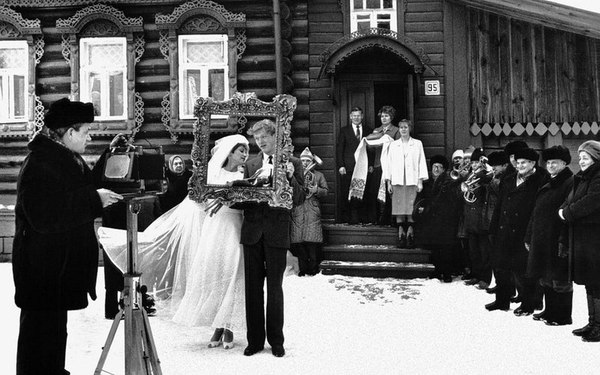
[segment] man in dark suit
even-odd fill
[[[347,222],[351,224],[355,224],[359,222],[368,222],[365,207],[362,200],[356,200],[348,201],[349,189],[355,165],[355,160],[354,153],[359,144],[360,140],[371,133],[373,129],[362,124],[363,118],[363,110],[359,107],[353,107],[350,114],[351,125],[342,127],[337,141],[336,152],[337,167],[340,175],[340,193],[338,199],[340,210],[340,222]],[[368,170],[372,173],[372,165]]]
[[[246,316],[248,345],[243,355],[250,356],[263,350],[265,338],[264,289],[265,276],[267,281],[266,338],[271,346],[273,356],[280,357],[285,355],[283,330],[284,314],[282,281],[286,265],[287,250],[290,246],[290,230],[291,214],[290,210],[271,207],[265,203],[244,203],[244,221],[242,225],[240,242],[244,245]],[[277,139],[275,122],[265,119],[256,123],[248,133],[254,136],[256,143],[261,151],[257,156],[247,161],[245,165],[245,177],[253,176],[260,168],[267,169],[276,164],[275,155]],[[304,195],[302,163],[297,158],[291,157],[287,166],[286,176],[293,189],[294,206],[300,204]]]

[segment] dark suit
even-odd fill
[[[266,338],[271,346],[283,345],[284,339],[282,328],[284,320],[283,295],[282,282],[286,264],[287,251],[290,246],[290,228],[291,214],[290,210],[269,207],[266,203],[244,203],[244,220],[242,225],[240,243],[244,245],[246,311],[247,333],[248,347],[264,347],[265,335],[264,290],[264,279],[267,278],[267,297]],[[290,182],[294,192],[294,205],[301,203],[303,196],[303,174],[302,165],[299,159],[291,157],[295,170]],[[258,156],[247,161],[245,165],[245,177],[251,176],[264,164],[262,151]]]
[[[338,171],[343,166],[346,170],[346,175],[340,175],[340,191],[338,197],[338,207],[340,207],[340,221],[343,222],[355,223],[361,221],[366,222],[367,219],[363,203],[362,201],[348,201],[349,189],[355,164],[354,152],[360,143],[355,134],[354,125],[350,124],[341,128],[338,138],[336,148],[336,153],[337,167]],[[361,136],[364,137],[368,135],[372,132],[372,128],[362,125],[362,132]]]

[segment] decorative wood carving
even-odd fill
[[[194,129],[194,142],[191,155],[194,171],[189,183],[190,191],[190,198],[200,202],[210,199],[220,199],[232,202],[265,202],[274,207],[292,209],[292,189],[286,177],[286,165],[293,151],[293,147],[291,139],[291,123],[296,105],[296,98],[289,95],[277,95],[272,102],[265,102],[257,99],[255,93],[236,93],[229,101],[215,101],[211,98],[198,98],[195,107],[195,114],[198,120],[198,124]],[[210,153],[211,115],[226,115],[232,117],[242,118],[244,124],[248,117],[254,117],[259,119],[272,118],[277,125],[277,147],[275,155],[276,164],[273,173],[273,184],[269,187],[230,186],[212,185],[207,185],[207,169]]]
[[[237,92],[237,62],[246,48],[245,27],[247,21],[244,13],[233,13],[227,10],[224,6],[209,0],[191,0],[175,8],[171,14],[157,14],[154,19],[160,34],[159,48],[163,56],[170,63],[170,97],[169,104],[171,112],[169,122],[162,121],[171,136],[175,141],[178,134],[192,133],[195,120],[179,118],[179,90],[178,73],[179,69],[178,52],[178,34],[201,34],[205,33],[218,34],[227,34],[228,40],[229,92]]]
[[[71,100],[80,100],[79,75],[79,38],[84,37],[125,37],[127,45],[127,90],[126,94],[127,108],[127,119],[120,121],[111,120],[94,122],[91,127],[92,135],[113,135],[119,133],[125,133],[134,136],[139,130],[143,122],[143,102],[139,93],[135,93],[135,66],[144,52],[143,21],[142,17],[129,18],[121,11],[111,6],[104,4],[97,4],[80,9],[72,16],[66,19],[57,19],[56,24],[57,30],[62,33],[62,52],[63,56],[71,68]]]
[[[36,116],[36,110],[37,110],[35,89],[36,77],[36,67],[43,55],[44,51],[44,42],[41,27],[41,23],[39,19],[25,19],[19,12],[4,6],[0,6],[0,40],[26,40],[28,47],[28,54],[29,58],[28,65],[27,100],[28,118],[22,122],[0,123],[0,137],[28,137],[32,135],[36,128],[37,123]]]

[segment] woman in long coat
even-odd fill
[[[72,102],[65,98],[53,103],[45,117],[44,133],[38,133],[28,145],[30,152],[23,164],[17,183],[17,200],[15,209],[16,227],[13,250],[13,271],[15,286],[15,301],[21,312],[19,335],[17,349],[17,374],[64,374],[67,333],[67,311],[85,308],[88,304],[88,295],[96,300],[95,286],[97,273],[99,248],[94,231],[94,220],[102,214],[102,208],[116,202],[121,196],[108,190],[95,188],[92,173],[80,155],[84,150],[89,137],[89,125],[94,119],[92,103]]]
[[[535,204],[525,237],[525,243],[529,250],[527,270],[527,276],[539,281],[543,287],[546,302],[544,311],[533,315],[534,320],[543,320],[549,325],[562,325],[571,324],[573,287],[568,275],[568,266],[567,253],[559,250],[559,237],[564,225],[557,212],[558,208],[563,204],[573,186],[573,173],[567,166],[572,160],[568,149],[562,146],[556,146],[543,150],[542,157],[552,178],[538,190],[535,200]]]
[[[569,228],[569,249],[572,263],[573,281],[578,284],[585,285],[587,297],[589,320],[587,325],[572,332],[577,336],[582,336],[583,341],[600,342],[600,230],[600,169],[600,141],[586,141],[578,148],[580,171],[574,177],[573,189],[566,202],[559,211],[559,216],[565,220]]]
[[[304,169],[306,196],[305,201],[292,209],[292,217],[290,237],[291,246],[291,250],[296,257],[298,257],[300,276],[307,274],[313,275],[319,273],[320,248],[323,241],[323,236],[321,218],[320,200],[328,194],[328,186],[324,176],[321,172],[314,170],[314,156],[307,146],[300,156]]]

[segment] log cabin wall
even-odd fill
[[[499,148],[512,139],[523,138],[534,147],[539,149],[553,144],[566,144],[574,155],[578,145],[585,139],[596,138],[599,131],[600,109],[600,67],[599,62],[600,40],[589,37],[517,20],[480,10],[470,9],[467,14],[468,36],[469,95],[471,132],[475,141],[489,148]]]
[[[193,138],[192,134],[178,134],[178,142],[173,142],[162,121],[162,101],[170,89],[170,79],[169,64],[160,51],[159,32],[155,23],[156,13],[169,14],[178,6],[187,1],[165,1],[162,5],[157,3],[138,5],[125,1],[121,3],[112,1],[109,5],[121,11],[129,18],[143,17],[144,52],[135,68],[135,91],[140,93],[144,107],[143,123],[136,137],[136,143],[143,145],[161,145],[167,157],[173,154],[180,154],[189,160]],[[242,12],[246,15],[246,48],[237,65],[237,90],[241,92],[255,92],[260,99],[270,102],[276,93],[276,84],[272,6],[272,1],[217,1],[232,13]],[[281,1],[284,91],[299,98],[292,125],[292,135],[298,154],[308,143],[308,23],[306,3]],[[62,54],[61,34],[56,27],[56,19],[68,19],[79,10],[88,6],[89,2],[81,1],[82,5],[66,7],[11,7],[26,19],[40,19],[45,46],[42,58],[36,69],[37,76],[35,92],[47,109],[54,100],[69,96],[71,92],[71,71]],[[14,203],[17,176],[27,151],[28,138],[1,136],[0,141],[0,188],[1,204]],[[92,165],[112,137],[94,137],[83,158]]]

